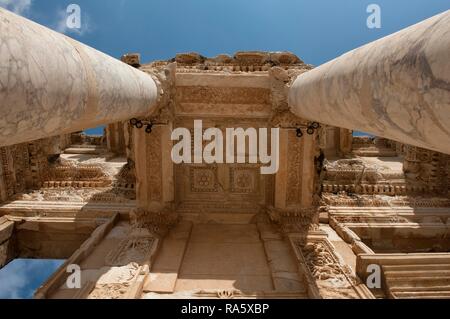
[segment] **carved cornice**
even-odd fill
[[[450,199],[446,198],[440,198],[436,197],[434,198],[420,197],[416,198],[407,196],[398,196],[394,197],[370,195],[357,195],[351,196],[343,195],[323,194],[322,197],[324,201],[327,205],[334,206],[359,207],[412,207],[416,208],[421,207],[450,207]]]
[[[177,54],[176,57],[167,61],[157,61],[144,65],[143,70],[149,67],[160,68],[170,63],[177,62],[177,72],[201,72],[205,73],[218,72],[267,72],[272,66],[280,66],[287,69],[308,70],[312,68],[312,66],[304,63],[295,55],[289,52],[273,52],[250,51],[246,52],[238,52],[233,56],[222,54],[212,58],[208,58],[194,52]]]
[[[319,226],[319,211],[318,207],[303,208],[287,209],[282,209],[271,207],[267,208],[267,213],[271,221],[279,227],[281,232],[286,233],[299,233],[305,235],[309,232],[317,230]]]

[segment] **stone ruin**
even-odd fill
[[[449,279],[441,277],[449,262],[450,156],[381,138],[352,136],[352,131],[323,124],[312,134],[296,135],[296,128],[308,126],[308,121],[297,117],[288,110],[286,92],[294,77],[313,68],[291,53],[239,52],[232,56],[206,58],[194,53],[178,55],[170,61],[159,61],[141,65],[138,58],[126,56],[123,60],[157,76],[166,93],[153,116],[138,118],[154,124],[150,134],[126,121],[106,125],[104,136],[90,136],[83,133],[73,133],[0,148],[1,266],[16,258],[51,258],[66,259],[65,264],[35,293],[38,298],[259,298],[392,298],[446,296],[450,291],[435,284]],[[280,167],[276,175],[260,175],[258,164],[173,164],[170,158],[170,130],[175,127],[192,127],[194,118],[201,119],[211,127],[224,128],[231,124],[237,127],[280,127]],[[80,264],[83,283],[81,289],[69,289],[65,284],[67,264]],[[371,289],[366,284],[368,264],[381,264],[383,287]]]
[[[434,128],[435,140],[415,121],[414,139],[395,123],[407,124],[380,109],[382,97],[372,106],[363,102],[355,107],[367,113],[367,119],[361,119],[346,98],[366,97],[349,88],[347,97],[341,96],[341,78],[331,70],[329,90],[320,92],[308,84],[328,66],[314,68],[290,52],[241,52],[209,58],[196,53],[177,54],[172,60],[141,63],[139,54],[126,54],[118,61],[83,45],[0,9],[5,29],[23,47],[34,42],[35,60],[50,66],[39,70],[33,81],[18,77],[23,83],[0,91],[0,268],[16,258],[66,259],[64,263],[35,293],[35,298],[97,298],[112,299],[135,298],[446,298],[450,298],[450,161],[448,145],[439,125]],[[201,119],[206,126],[223,130],[228,127],[279,128],[279,170],[273,175],[260,175],[261,163],[173,163],[171,133],[174,128],[183,127],[193,130],[193,119]],[[32,71],[35,66],[27,58],[27,49],[13,54],[7,50],[3,53],[12,65],[20,62]],[[67,266],[76,264],[81,268],[81,287],[67,286]],[[380,132],[383,137],[353,137],[353,125]],[[449,91],[435,78],[427,86],[442,94],[433,101],[440,104]],[[406,99],[394,98],[399,107],[409,107],[409,92],[398,89],[390,92]],[[48,44],[57,52],[73,52],[71,64],[66,64],[64,56],[47,56]],[[81,130],[104,124],[104,136],[85,135]],[[31,83],[41,91],[31,99],[25,88]],[[39,43],[28,37],[28,29],[41,36]],[[56,75],[72,75],[71,86]],[[433,18],[440,23],[449,19],[449,13]],[[26,107],[26,112],[10,107],[10,103]],[[49,85],[59,94],[51,95],[45,90]],[[335,97],[343,98],[347,103],[334,104]],[[429,117],[429,109],[424,107],[421,117]],[[433,32],[440,33],[445,27],[434,27]],[[349,110],[355,112],[355,117],[343,115]],[[373,280],[374,271],[379,273],[379,280]],[[60,106],[53,110],[46,102]],[[348,60],[347,54],[336,62]]]

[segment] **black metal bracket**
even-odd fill
[[[299,138],[301,138],[304,134],[302,130],[302,128],[306,128],[306,133],[309,135],[313,135],[315,131],[316,130],[320,128],[320,124],[317,122],[310,122],[306,125],[298,125],[294,127],[288,127],[288,129],[295,129],[296,131],[296,136]]]
[[[143,128],[145,125],[145,132],[149,134],[152,133],[152,130],[155,125],[156,124],[151,121],[141,120],[134,118],[133,117],[130,121],[130,125],[135,127],[139,129]]]

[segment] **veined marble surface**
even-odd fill
[[[156,103],[158,95],[157,85],[151,76],[96,50],[38,24],[0,8],[0,146],[4,146],[75,131],[149,114]]]
[[[401,142],[450,154],[450,10],[415,25],[347,53],[315,69],[302,74],[294,81],[289,93],[289,102],[291,109],[297,116],[335,126],[362,131]]]

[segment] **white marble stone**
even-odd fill
[[[450,10],[415,25],[347,53],[325,64],[298,76],[290,89],[289,102],[291,109],[297,116],[335,126],[362,131],[401,142],[450,154]]]
[[[156,103],[158,95],[157,85],[151,76],[109,56],[38,24],[0,8],[0,146],[4,146],[75,131],[145,115],[151,112]]]

